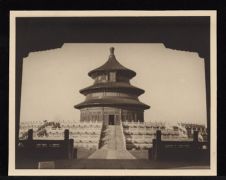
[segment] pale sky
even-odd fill
[[[110,47],[115,47],[115,55],[117,60],[126,67],[135,71],[138,74],[131,80],[131,84],[145,90],[145,93],[139,97],[140,101],[151,106],[151,108],[145,111],[144,116],[145,121],[162,121],[171,123],[178,122],[184,122],[206,124],[206,104],[204,60],[198,56],[196,52],[187,52],[169,49],[165,48],[163,44],[116,44],[112,43],[84,44],[66,43],[61,48],[45,51],[35,52],[31,52],[27,58],[24,58],[23,65],[22,90],[21,107],[21,121],[66,120],[73,121],[79,121],[80,115],[80,110],[74,109],[74,105],[84,101],[85,97],[79,93],[79,90],[93,84],[93,80],[88,76],[88,72],[104,64],[108,59]]]

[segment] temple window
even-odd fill
[[[111,82],[115,82],[116,80],[116,72],[110,72],[109,75],[109,81]]]
[[[104,74],[97,76],[95,79],[96,82],[107,82],[108,78],[109,77],[105,74]]]

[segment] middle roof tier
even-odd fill
[[[122,82],[107,82],[105,83],[97,83],[80,90],[80,94],[81,93],[85,95],[86,95],[93,92],[109,91],[113,91],[122,92],[133,94],[138,96],[144,93],[145,92],[144,90],[134,86],[128,83]]]

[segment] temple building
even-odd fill
[[[75,108],[80,110],[81,114],[80,121],[83,122],[98,121],[103,122],[104,125],[117,125],[121,122],[144,122],[144,110],[149,109],[149,106],[139,101],[138,97],[144,93],[144,90],[134,86],[129,83],[131,79],[136,76],[136,72],[125,67],[118,62],[114,54],[114,49],[112,46],[110,49],[110,55],[106,63],[99,67],[89,72],[88,75],[94,80],[94,84],[90,86],[80,90],[80,93],[86,96],[85,101],[81,103],[74,106]]]

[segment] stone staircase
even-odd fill
[[[126,149],[124,141],[124,139],[121,126],[119,125],[108,125],[107,129],[105,131],[105,136],[103,141],[105,142],[104,145],[90,156],[89,155],[89,159],[135,159],[135,157],[130,154]]]

